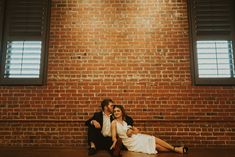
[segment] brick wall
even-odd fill
[[[8,146],[17,147],[21,146],[40,147],[86,147],[86,128],[83,122],[99,109],[100,101],[104,98],[109,97],[119,104],[124,104],[129,114],[136,120],[136,124],[143,132],[155,135],[174,144],[185,144],[191,147],[235,147],[235,86],[192,86],[190,70],[190,58],[188,34],[187,7],[186,0],[81,0],[52,0],[47,84],[43,86],[0,86],[0,146]]]

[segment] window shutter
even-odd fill
[[[46,45],[47,41],[48,34],[48,18],[49,4],[49,0],[6,0],[6,13],[4,37],[4,48],[5,56],[4,60],[5,64],[3,72],[3,80],[10,82],[17,82],[19,79],[20,84],[24,82],[30,81],[34,84],[42,84],[44,80],[45,65],[46,57],[45,52],[47,49]]]
[[[233,23],[231,22],[234,21],[230,18],[234,18],[233,9],[234,11],[233,4],[233,0],[193,0],[193,10],[194,20],[193,18],[194,23],[195,24],[193,24],[197,39],[208,39],[209,36],[210,40],[212,38],[229,39],[231,40],[232,36]]]
[[[190,34],[191,44],[192,60],[193,64],[192,69],[193,74],[194,84],[199,85],[228,85],[235,84],[234,53],[235,36],[234,33],[234,17],[235,13],[234,10],[235,6],[234,0],[188,0],[190,23]]]
[[[31,40],[33,39],[42,40],[45,33],[45,26],[46,20],[47,18],[45,17],[47,4],[45,0],[8,0],[7,3],[7,21],[6,21],[8,26],[6,30],[7,32],[8,39],[18,39],[19,36],[22,41],[22,36],[24,36],[25,40],[29,39]]]

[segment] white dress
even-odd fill
[[[122,139],[122,141],[125,146],[129,151],[145,153],[150,154],[155,154],[157,153],[156,148],[155,137],[153,136],[137,133],[139,134],[134,134],[130,137],[127,136],[126,133],[129,128],[130,128],[124,120],[122,123],[116,121],[116,127],[118,136]]]

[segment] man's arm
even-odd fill
[[[100,114],[101,113],[97,112],[95,113],[94,113],[93,117],[92,117],[85,122],[85,126],[86,125],[89,127],[93,126],[94,124],[95,128],[101,128],[100,121],[99,123],[100,119]]]
[[[91,120],[92,122],[94,115],[92,118],[88,119],[85,123],[85,125],[90,126],[91,126]]]

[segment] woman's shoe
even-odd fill
[[[188,147],[183,147],[183,154],[187,153],[188,151]]]
[[[178,152],[178,153],[186,154],[188,152],[188,147],[185,146],[183,146],[183,148],[182,148],[182,152],[176,151],[176,147],[180,147],[180,146],[175,146],[173,147],[173,151]],[[182,147],[182,146],[181,146]]]

